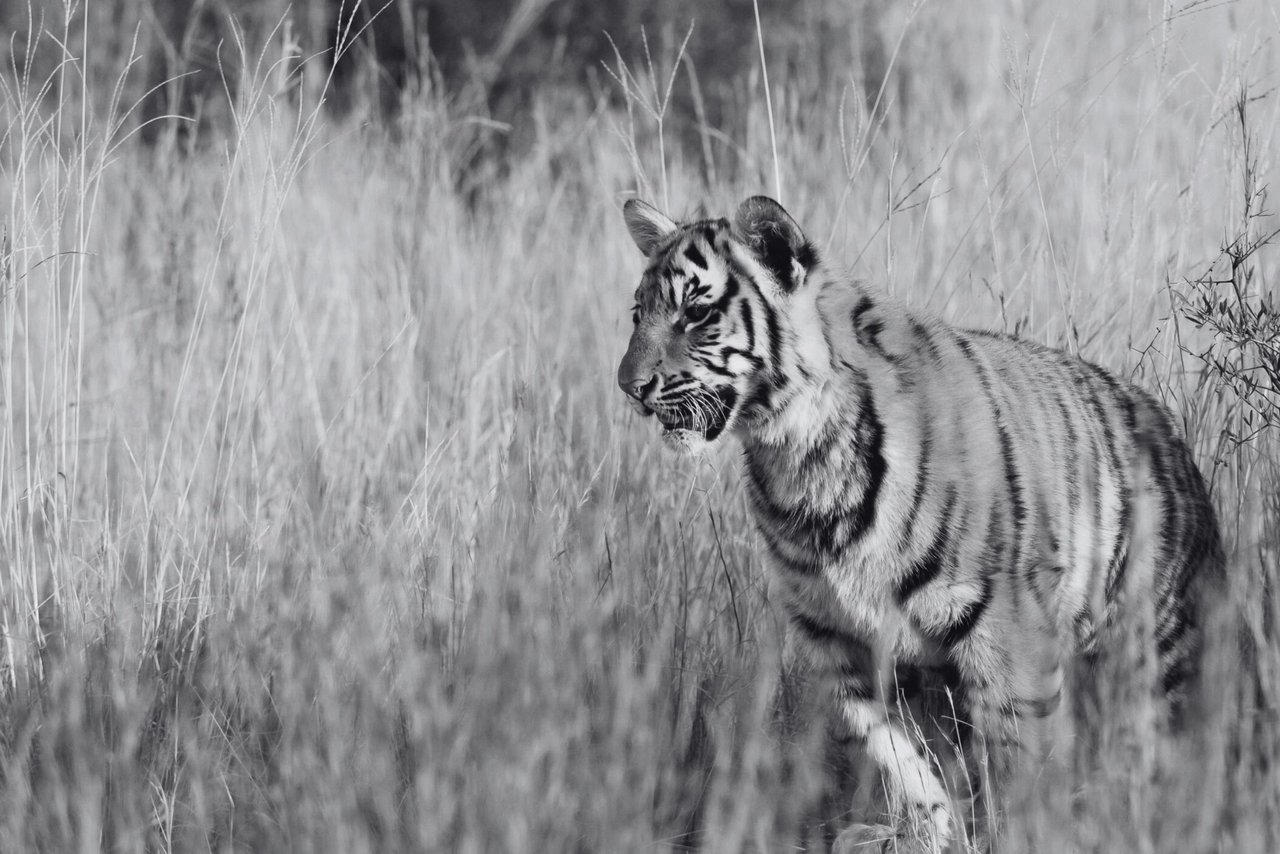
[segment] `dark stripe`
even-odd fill
[[[1118,534],[1109,560],[1104,592],[1105,601],[1110,602],[1114,600],[1121,585],[1128,566],[1128,558],[1130,542],[1130,529],[1132,513],[1132,490],[1126,485],[1122,485],[1120,494],[1121,508],[1118,523]]]
[[[784,554],[780,545],[774,534],[765,527],[765,521],[757,521],[757,529],[764,540],[771,557],[784,569],[795,574],[807,576],[817,574],[821,568],[819,563],[816,559],[808,560],[797,560]]]
[[[865,335],[868,340],[863,343],[880,353],[884,353],[883,349],[880,345],[878,339],[879,334],[883,331],[883,321],[876,319],[867,323],[861,330]]]
[[[1170,615],[1165,621],[1165,625],[1157,627],[1157,650],[1162,656],[1170,652],[1187,633],[1189,626],[1184,603],[1178,602],[1172,609]]]
[[[738,396],[737,391],[730,386],[726,386],[713,391],[714,399],[718,404],[718,408],[714,410],[717,414],[717,422],[706,431],[707,439],[713,441],[723,432],[728,423],[728,415],[734,411]],[[723,418],[718,417],[723,414]]]
[[[1080,610],[1073,616],[1073,629],[1076,641],[1081,652],[1089,653],[1093,651],[1092,646],[1096,641],[1095,628],[1094,624],[1095,616],[1090,605],[1086,602],[1081,605]]]
[[[791,617],[796,627],[814,643],[838,645],[846,651],[846,660],[855,665],[871,662],[870,647],[862,640],[849,632],[829,626],[797,611],[792,611]]]
[[[1135,452],[1145,454],[1149,465],[1149,482],[1147,492],[1148,501],[1154,499],[1156,506],[1154,510],[1159,514],[1160,522],[1158,530],[1159,543],[1155,553],[1157,563],[1162,564],[1177,556],[1173,547],[1178,522],[1177,515],[1178,496],[1172,484],[1173,479],[1170,469],[1171,462],[1166,455],[1165,443],[1153,442],[1146,435],[1137,437]]]
[[[866,700],[874,697],[874,686],[872,676],[874,669],[874,656],[868,643],[852,633],[829,626],[793,609],[791,615],[795,629],[813,645],[825,647],[829,655],[833,646],[838,652],[838,661],[835,665],[833,674],[837,680],[836,692],[846,700]]]
[[[787,382],[785,375],[781,373],[779,366],[781,359],[781,340],[778,320],[776,312],[759,287],[751,278],[747,277],[745,281],[747,286],[758,298],[759,305],[764,313],[770,358],[769,373],[755,384],[748,394],[743,404],[744,416],[749,417],[760,412],[770,412],[774,410],[774,394],[785,389]],[[751,319],[748,304],[744,301],[744,318]],[[750,335],[754,347],[754,330]],[[753,325],[748,323],[749,328],[754,329]]]
[[[752,495],[757,514],[764,519],[761,523],[770,525],[779,537],[784,538],[795,547],[806,549],[818,556],[839,557],[850,543],[851,515],[858,512],[858,508],[837,508],[831,512],[814,512],[800,506],[788,510],[777,503],[762,490],[755,490]]]
[[[932,633],[943,646],[954,646],[968,636],[980,621],[991,601],[993,594],[993,586],[990,576],[984,576],[981,594],[978,599],[966,605],[964,610],[959,617],[948,626]]]
[[[1086,400],[1094,412],[1096,423],[1102,428],[1105,445],[1103,452],[1114,473],[1118,475],[1120,468],[1120,462],[1115,442],[1114,433],[1104,405],[1095,387],[1089,383],[1087,377],[1079,377],[1076,384],[1083,389]],[[1082,362],[1078,363],[1089,370],[1095,366]]]
[[[747,455],[748,493],[755,511],[757,526],[774,556],[792,568],[810,565],[801,564],[783,555],[778,542],[779,538],[785,538],[792,547],[815,553],[811,566],[816,570],[818,553],[821,548],[821,533],[817,535],[818,542],[814,542],[814,536],[825,517],[811,513],[802,507],[788,509],[777,503],[769,491],[765,477],[759,469],[754,456]]]
[[[1198,475],[1185,445],[1172,433],[1172,425],[1160,437],[1152,437],[1152,444],[1158,445],[1169,459],[1168,474],[1169,482],[1166,489],[1167,499],[1163,530],[1167,547],[1166,560],[1172,563],[1184,560],[1188,552],[1194,545],[1198,532],[1191,523],[1189,498],[1197,492],[1196,479]]]
[[[916,465],[917,477],[911,507],[905,520],[901,548],[907,548],[914,536],[916,521],[922,505],[924,496],[930,477],[930,467],[933,437],[932,432],[932,420],[929,412],[926,408],[921,414],[923,426],[920,455]]]
[[[1012,564],[1016,566],[1019,562],[1021,543],[1021,533],[1026,514],[1026,508],[1020,486],[1020,479],[1016,466],[1016,461],[1008,432],[999,421],[1000,411],[996,410],[997,431],[1005,473],[1005,477],[1011,503],[1013,528],[1012,541],[1013,551]]]
[[[1127,565],[1127,558],[1130,541],[1130,528],[1132,516],[1133,486],[1131,482],[1131,467],[1117,468],[1120,509],[1116,538],[1108,563],[1106,582],[1104,588],[1106,601],[1111,602],[1122,583]],[[1095,365],[1085,363],[1094,375],[1105,385],[1120,408],[1127,437],[1136,440],[1136,422],[1134,402],[1114,376]],[[1108,430],[1108,438],[1114,449],[1114,434]],[[1118,464],[1118,457],[1113,450],[1113,459]],[[1142,453],[1139,442],[1135,452]],[[1109,419],[1104,425],[1104,429],[1109,427]]]
[[[950,547],[943,563],[949,580],[953,582],[957,580],[963,537],[953,537],[950,542]],[[969,523],[973,513],[973,508],[971,504],[965,503],[960,505],[959,517],[952,529],[959,532],[967,532],[969,528]]]
[[[725,281],[724,289],[721,295],[710,307],[712,310],[723,313],[727,312],[730,302],[736,297],[739,292],[739,283],[737,279],[733,274],[729,274]]]
[[[1095,388],[1089,381],[1089,376],[1097,370],[1096,366],[1080,360],[1072,364],[1076,386],[1081,392],[1094,414],[1094,422],[1101,428],[1103,446],[1098,457],[1098,471],[1093,491],[1095,515],[1095,530],[1102,531],[1102,497],[1103,466],[1109,466],[1114,479],[1123,484],[1125,477],[1121,467],[1113,430],[1104,405]],[[1118,540],[1123,538],[1124,530],[1117,530]]]
[[[760,381],[755,384],[744,401],[743,406],[744,417],[749,418],[757,414],[757,410],[767,412],[772,408],[770,388],[766,382]]]
[[[1022,717],[1043,718],[1049,716],[1061,703],[1061,688],[1049,698],[1031,700],[1025,699],[1019,699],[1014,702],[1013,712],[1015,716]]]
[[[951,530],[950,526],[957,499],[957,489],[953,484],[948,487],[947,497],[936,534],[920,559],[914,562],[895,587],[895,596],[900,606],[916,592],[934,580],[941,574],[947,545]]]
[[[699,249],[694,244],[690,243],[684,250],[684,256],[694,265],[702,269],[709,269],[706,259]]]
[[[850,313],[850,320],[855,330],[860,329],[863,315],[872,308],[873,304],[870,298],[864,295],[859,300]]]
[[[968,342],[957,333],[956,342],[974,367],[991,409],[1004,469],[1004,474],[1012,510],[1012,554],[1009,566],[1016,567],[1020,564],[1022,531],[1026,513],[1025,503],[1021,493],[1020,482],[1010,436],[1003,423],[1001,408],[987,369],[976,356]]]
[[[850,318],[857,340],[865,347],[871,350],[877,355],[897,365],[901,364],[904,359],[900,356],[892,355],[886,351],[879,340],[879,335],[883,332],[884,324],[881,318],[869,318],[863,323],[864,317],[873,306],[871,300],[864,296],[851,311]]]
[[[755,333],[753,319],[753,314],[749,300],[743,299],[740,304],[741,308],[742,319],[747,337],[747,346],[754,356],[755,344]],[[756,360],[760,359],[757,355]]]
[[[697,355],[691,354],[691,356],[696,362],[709,371],[725,378],[733,379],[737,376],[724,367],[722,367],[703,357],[699,354]]]
[[[1161,678],[1161,687],[1165,694],[1172,694],[1181,689],[1185,683],[1189,682],[1195,671],[1195,664],[1189,654],[1181,654],[1178,658],[1168,662],[1163,662],[1164,672]]]
[[[869,679],[859,674],[852,674],[840,673],[840,681],[836,684],[835,693],[837,702],[866,701],[873,699],[875,693]]]
[[[913,319],[909,325],[913,333],[923,344],[930,358],[935,365],[941,364],[943,360],[941,352],[930,331],[925,325],[918,320]]]
[[[1012,546],[1011,565],[1016,567],[1020,564],[1023,529],[1027,510],[1021,487],[1021,478],[1018,468],[1012,440],[1006,424],[1007,417],[992,383],[984,377],[983,384],[993,411],[993,419],[995,423],[1012,513]],[[985,369],[979,364],[980,374],[985,374]]]
[[[861,468],[867,472],[867,483],[860,502],[854,514],[854,524],[850,536],[853,541],[860,538],[874,523],[878,497],[882,486],[887,467],[883,452],[883,428],[876,412],[869,386],[864,392],[859,418],[860,458]]]
[[[797,612],[792,615],[793,621],[797,628],[802,632],[812,641],[819,643],[829,643],[842,644],[846,637],[845,633],[822,624],[803,614]]]
[[[1045,568],[1045,556],[1051,557],[1051,569],[1060,568],[1060,544],[1055,523],[1057,519],[1049,505],[1044,485],[1061,483],[1062,426],[1055,418],[1050,402],[1054,378],[1037,359],[1021,378],[1026,382],[1010,386],[1010,400],[1016,404],[1009,409],[1017,414],[1014,419],[1023,439],[1021,446],[1022,474],[1019,483],[1029,524],[1024,524],[1026,553],[1022,565],[1029,581],[1034,585],[1037,571]]]
[[[1057,407],[1061,422],[1065,431],[1065,458],[1064,462],[1067,490],[1067,520],[1074,520],[1077,516],[1080,494],[1078,447],[1078,436],[1074,424],[1074,419],[1062,397],[1062,388],[1055,384],[1051,389],[1052,398]],[[1062,559],[1065,565],[1074,565],[1076,556],[1075,525],[1069,521],[1063,528],[1066,541],[1063,545]]]
[[[839,505],[829,511],[817,511],[803,505],[784,507],[775,500],[768,487],[769,479],[757,454],[747,453],[747,468],[749,492],[759,518],[776,527],[780,536],[803,545],[818,555],[837,558],[851,545],[867,533],[874,524],[878,498],[888,466],[883,455],[883,431],[868,388],[864,388],[855,434],[856,470],[865,473],[866,481],[857,504]]]
[[[761,303],[765,312],[767,332],[769,339],[770,356],[771,360],[770,368],[773,373],[776,383],[781,382],[782,378],[780,371],[782,341],[776,311],[766,300]]]

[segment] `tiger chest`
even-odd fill
[[[927,664],[947,662],[946,649],[921,626],[941,620],[947,604],[931,602],[932,596],[915,603],[922,615],[906,608],[894,597],[891,581],[903,571],[894,562],[894,556],[878,554],[868,542],[861,541],[840,546],[841,524],[813,524],[812,515],[799,512],[788,515],[762,514],[757,510],[756,521],[771,573],[771,583],[793,623],[796,635],[830,657],[856,660],[860,668],[875,660]]]
[[[757,527],[772,557],[783,569],[803,575],[810,575],[845,562],[856,555],[874,521],[875,498],[851,476],[842,472],[808,470],[794,464],[765,466],[756,457],[748,457],[747,487]]]
[[[745,480],[756,525],[774,575],[773,587],[778,588],[799,634],[822,646],[857,650],[864,646],[894,657],[917,659],[927,652],[927,645],[893,597],[889,581],[901,573],[898,554],[888,554],[876,536],[876,518],[883,464],[869,462],[852,453],[827,453],[817,462],[813,453],[789,453],[777,448],[749,447]]]

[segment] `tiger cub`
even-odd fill
[[[1199,642],[1196,587],[1222,570],[1218,528],[1205,484],[1169,415],[1151,396],[1096,366],[1058,351],[995,333],[961,330],[909,310],[826,266],[790,215],[772,198],[752,197],[727,218],[678,223],[641,200],[626,202],[623,218],[648,264],[634,298],[633,332],[616,379],[637,410],[656,417],[668,445],[696,451],[733,433],[743,445],[750,504],[794,638],[829,681],[842,724],[878,767],[894,800],[912,809],[938,845],[954,836],[953,811],[938,772],[880,693],[886,665],[944,666],[957,674],[965,714],[985,745],[1017,748],[1020,721],[1050,715],[1059,703],[1068,658],[1091,649],[1124,600],[1142,601],[1152,614],[1161,688],[1176,705],[1192,685]]]

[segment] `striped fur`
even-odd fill
[[[1222,571],[1217,523],[1203,481],[1167,412],[1150,395],[1094,365],[1048,348],[996,334],[958,329],[918,314],[823,266],[793,220],[776,203],[758,196],[745,202],[734,219],[677,224],[644,203],[629,202],[623,213],[649,264],[636,295],[635,327],[618,379],[641,411],[657,414],[669,443],[690,450],[735,433],[745,450],[746,481],[759,531],[797,639],[834,684],[834,698],[846,725],[880,766],[892,792],[930,815],[939,840],[951,835],[951,809],[935,770],[877,693],[885,664],[954,667],[970,721],[989,745],[1017,746],[1020,720],[1052,714],[1061,696],[1064,670],[1073,654],[1095,650],[1126,602],[1143,602],[1152,614],[1162,688],[1176,703],[1192,680],[1198,643],[1195,586]]]

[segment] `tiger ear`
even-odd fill
[[[632,237],[637,246],[646,257],[651,255],[664,238],[676,230],[677,224],[650,204],[636,199],[631,199],[624,204],[623,211],[624,219]]]
[[[817,253],[796,222],[777,201],[765,196],[754,196],[746,200],[738,207],[734,220],[734,229],[737,237],[751,249],[758,259],[775,277],[780,287],[787,292],[793,292],[803,283],[808,273],[817,263]]]

